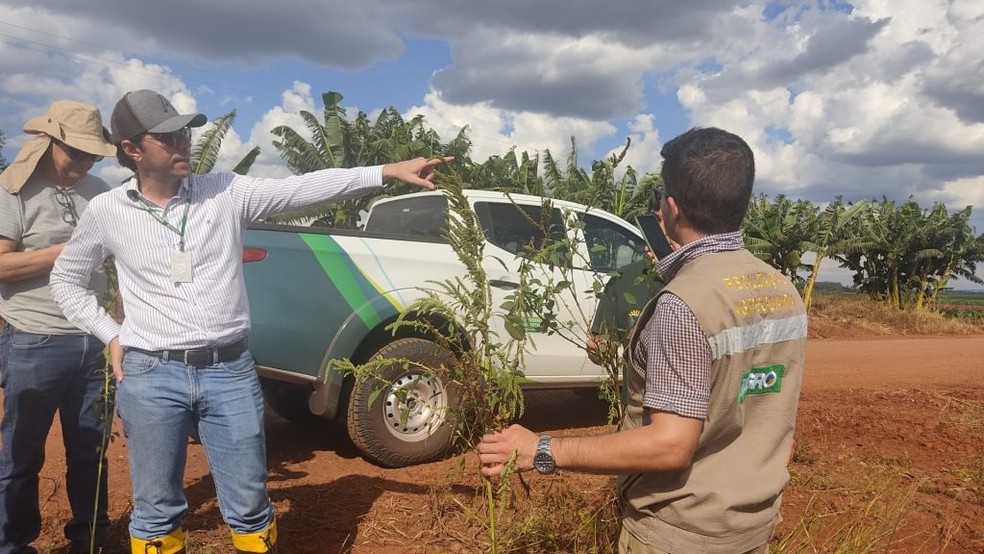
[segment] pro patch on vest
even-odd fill
[[[743,403],[747,395],[755,395],[780,392],[785,366],[781,364],[777,364],[765,367],[753,368],[742,374],[738,396],[739,403]]]

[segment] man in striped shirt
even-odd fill
[[[339,201],[369,193],[391,178],[432,190],[432,168],[450,159],[417,159],[383,166],[326,170],[280,179],[253,178],[229,173],[193,175],[190,168],[190,128],[205,124],[203,114],[179,114],[165,97],[147,89],[126,93],[113,110],[111,125],[118,161],[136,174],[120,187],[92,200],[51,273],[51,292],[68,319],[108,344],[117,386],[118,408],[128,442],[134,505],[129,526],[132,552],[184,553],[184,534],[180,523],[188,507],[182,484],[188,434],[196,430],[206,451],[223,518],[231,528],[235,552],[276,552],[277,532],[274,510],[266,492],[266,460],[261,389],[246,342],[250,319],[241,259],[246,224],[270,215],[327,201]],[[100,306],[87,286],[90,273],[108,256],[114,256],[126,318],[120,326]]]
[[[764,554],[779,514],[782,490],[789,479],[787,468],[792,448],[795,417],[804,364],[807,317],[797,290],[786,278],[744,249],[739,229],[751,197],[754,174],[753,152],[740,137],[719,129],[692,129],[664,145],[662,175],[665,187],[660,209],[667,236],[681,247],[657,262],[656,269],[667,285],[640,313],[626,348],[626,415],[619,432],[602,436],[549,438],[516,425],[485,436],[478,448],[484,475],[498,476],[513,459],[518,472],[534,468],[543,474],[558,468],[618,474],[623,526],[618,548],[621,553],[686,554],[706,552]]]

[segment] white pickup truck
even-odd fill
[[[333,360],[347,358],[358,364],[377,356],[441,359],[436,343],[406,330],[394,334],[384,329],[418,297],[428,282],[463,275],[464,268],[442,235],[448,216],[448,200],[440,191],[411,194],[379,200],[371,206],[363,231],[354,231],[261,224],[250,227],[245,236],[244,269],[251,307],[252,329],[249,339],[270,408],[288,419],[344,417],[351,438],[367,459],[384,466],[397,467],[434,460],[446,454],[451,446],[451,428],[441,419],[451,394],[442,382],[401,369],[403,373],[383,376],[391,385],[369,404],[373,383],[356,386],[353,379],[334,369]],[[525,244],[542,242],[543,232],[530,221],[553,221],[552,229],[570,234],[580,251],[571,258],[590,261],[590,269],[571,269],[581,313],[560,314],[560,319],[574,321],[592,318],[598,301],[591,288],[597,277],[644,257],[643,239],[637,228],[611,214],[568,202],[554,201],[549,219],[542,218],[542,198],[466,189],[465,194],[484,230],[487,275],[496,301],[500,303],[518,285],[518,255]],[[606,373],[587,359],[584,351],[555,334],[537,333],[524,362],[528,387],[593,387]],[[564,224],[567,217],[581,218],[583,224],[574,227]]]

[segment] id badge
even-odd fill
[[[173,250],[171,253],[171,278],[174,283],[188,283],[192,282],[193,278],[192,257],[190,252],[185,251]]]

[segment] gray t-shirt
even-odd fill
[[[84,211],[90,199],[110,189],[104,181],[88,174],[61,194],[51,181],[33,174],[16,196],[0,188],[0,236],[18,242],[17,251],[32,251],[68,241],[74,229],[72,221]],[[49,274],[45,273],[25,279],[0,283],[0,316],[19,330],[34,333],[59,335],[84,333],[68,321],[51,296],[49,289]],[[92,275],[90,287],[100,298],[104,296],[107,286],[106,274],[100,269]]]

